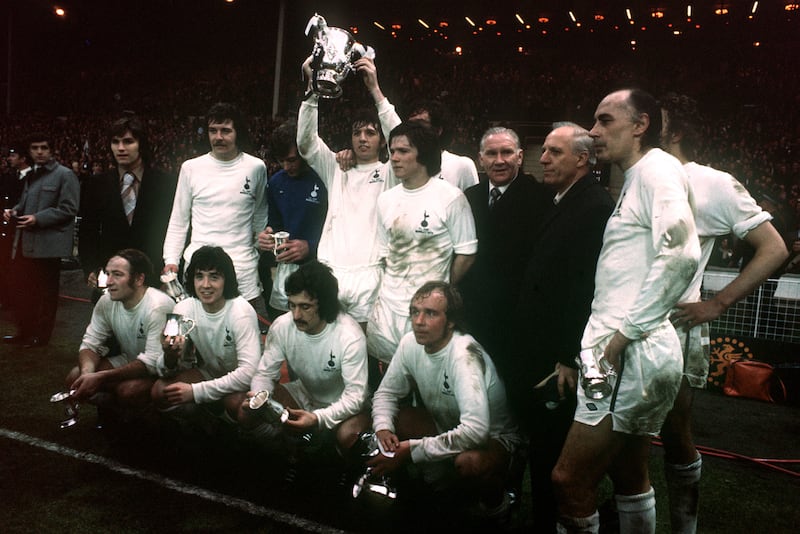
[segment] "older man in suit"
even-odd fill
[[[492,357],[502,378],[507,374],[508,363],[506,338],[509,312],[515,307],[517,291],[527,260],[530,234],[553,204],[546,189],[531,176],[520,172],[523,156],[518,135],[512,129],[497,127],[485,131],[480,144],[480,162],[485,172],[480,175],[480,182],[465,191],[475,220],[478,243],[478,251],[475,262],[459,284],[464,300],[467,329],[484,347]]]
[[[21,199],[10,209],[4,210],[4,219],[16,223],[16,231],[12,256],[14,260],[15,296],[17,334],[3,337],[4,343],[21,344],[25,349],[48,344],[54,326],[58,295],[61,257],[72,256],[74,223],[79,203],[79,183],[74,173],[53,159],[51,150],[52,142],[46,134],[34,134],[29,137],[28,148],[35,169],[26,176]]]
[[[512,372],[506,380],[512,406],[530,440],[531,485],[536,498],[531,501],[536,532],[556,532],[556,505],[550,478],[573,418],[576,403],[575,390],[578,372],[575,357],[580,352],[580,339],[591,309],[596,266],[606,223],[614,207],[613,200],[591,171],[596,159],[588,130],[572,123],[556,123],[544,142],[540,159],[543,169],[544,184],[551,192],[553,208],[544,218],[538,229],[533,232],[531,252],[518,293],[518,302],[511,331],[513,350]]]
[[[116,163],[116,169],[84,181],[82,194],[81,221],[79,232],[79,253],[82,266],[90,286],[97,286],[97,273],[117,251],[128,248],[142,250],[156,269],[156,274],[162,270],[161,253],[175,193],[176,178],[150,166],[151,157],[147,135],[141,122],[135,117],[125,117],[114,122],[109,129],[107,137],[110,149]],[[158,287],[159,279],[151,273],[145,283],[153,287]]]

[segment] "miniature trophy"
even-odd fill
[[[358,479],[354,485],[352,491],[353,498],[357,498],[363,494],[366,488],[368,495],[376,495],[389,502],[393,502],[397,497],[397,491],[387,475],[377,476],[372,473],[372,467],[367,467],[365,471]],[[359,436],[359,442],[356,446],[362,448],[362,456],[369,458],[381,454],[387,457],[393,457],[395,453],[385,451],[380,441],[374,432],[362,432]]]
[[[275,243],[273,251],[276,257],[281,253],[277,250],[285,245],[290,236],[289,232],[284,231],[280,231],[273,234],[274,241]]]
[[[104,269],[100,269],[97,275],[97,289],[102,293],[107,293],[107,288],[108,274]]]
[[[51,396],[50,401],[52,403],[63,403],[65,413],[67,418],[60,422],[60,428],[63,429],[68,428],[74,425],[78,422],[79,406],[78,402],[72,397],[76,391],[74,390],[59,392]]]
[[[166,293],[177,302],[179,302],[189,297],[184,288],[178,280],[178,276],[176,272],[168,271],[160,276],[160,280],[164,286],[163,290]]]
[[[274,424],[283,423],[287,421],[289,417],[288,410],[280,403],[270,397],[270,393],[263,389],[250,398],[248,406],[250,410],[256,412],[258,416],[265,420],[266,422]]]
[[[593,400],[599,400],[604,398],[610,394],[612,390],[609,377],[616,376],[616,372],[611,364],[601,356],[598,360],[591,349],[582,349],[577,360],[580,366],[582,378],[581,384],[587,397]]]
[[[309,21],[305,31],[306,36],[313,30],[315,43],[312,53],[312,90],[321,97],[331,99],[340,97],[342,93],[341,83],[353,70],[353,63],[362,57],[375,58],[374,48],[357,43],[351,34],[345,30],[328,26],[326,20],[316,13]]]
[[[179,360],[191,367],[197,366],[197,358],[194,344],[187,335],[195,328],[195,321],[188,317],[173,313],[168,313],[163,335],[173,337],[178,336],[184,336],[184,343]],[[174,344],[174,339],[170,341],[170,345]]]

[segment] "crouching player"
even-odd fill
[[[153,269],[150,260],[140,250],[124,248],[109,259],[105,269],[108,275],[107,292],[100,297],[93,310],[91,319],[80,345],[78,366],[71,370],[65,381],[68,390],[75,390],[73,397],[79,401],[89,400],[103,407],[110,407],[146,409],[150,403],[150,390],[156,378],[147,368],[153,369],[161,353],[160,341],[167,314],[173,310],[174,302],[169,296],[145,284]],[[120,353],[111,354],[114,339]]]
[[[175,304],[174,313],[193,320],[196,325],[189,335],[193,349],[185,336],[162,336],[163,351],[155,370],[161,377],[153,385],[152,396],[158,408],[178,416],[203,415],[195,413],[197,405],[203,404],[213,413],[231,422],[235,422],[238,409],[248,389],[260,355],[260,333],[256,313],[252,307],[239,293],[237,280],[231,258],[221,247],[203,246],[193,254],[187,270],[187,293],[192,297]]]
[[[368,462],[376,475],[388,474],[408,461],[418,464],[426,480],[442,487],[449,481],[459,481],[476,490],[482,515],[499,520],[507,518],[510,500],[504,489],[514,454],[521,443],[516,427],[508,413],[505,389],[497,374],[492,360],[471,336],[459,330],[463,307],[459,293],[446,282],[426,282],[412,297],[410,307],[412,331],[403,337],[373,398],[373,427],[384,450],[395,453],[393,457],[378,455]],[[422,407],[400,407],[400,402],[416,387]]]
[[[369,415],[363,411],[367,397],[367,366],[366,339],[358,323],[348,315],[340,311],[338,296],[338,282],[328,267],[315,260],[302,265],[288,277],[285,284],[289,312],[277,318],[270,327],[263,355],[252,382],[250,396],[261,391],[269,392],[270,397],[288,409],[289,418],[281,426],[265,423],[249,410],[247,401],[243,403],[240,412],[240,422],[244,428],[253,430],[254,434],[269,438],[280,432],[287,438],[322,431],[335,431],[336,444],[341,454],[349,450],[355,443],[360,433],[369,429]],[[284,361],[293,372],[295,379],[287,383],[279,383]],[[297,447],[290,447],[290,460],[296,460]]]

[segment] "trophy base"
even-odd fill
[[[333,99],[341,97],[343,91],[336,79],[336,74],[329,71],[319,71],[314,84],[314,91],[320,98]]]

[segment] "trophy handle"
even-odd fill
[[[312,28],[316,28],[317,32],[318,32],[327,27],[326,20],[320,15],[315,13],[315,15],[311,17],[307,25],[304,34],[308,36]]]
[[[190,325],[187,330],[182,334],[187,337],[189,333],[195,328],[196,324],[194,320],[188,317],[184,317],[183,322],[184,323],[189,323]]]

